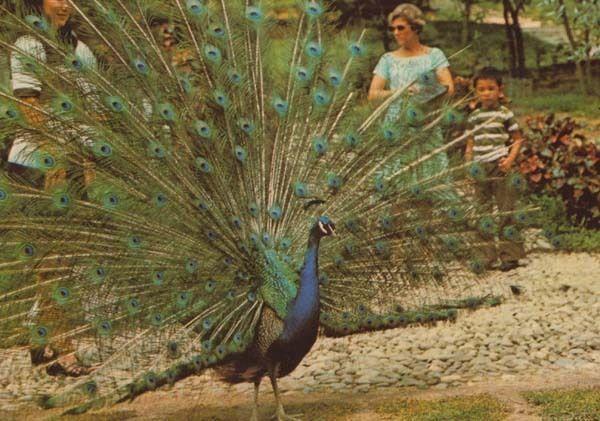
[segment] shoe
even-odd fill
[[[507,272],[517,268],[519,267],[519,262],[515,260],[510,260],[512,261],[505,261],[500,264],[499,269],[499,270],[503,272]]]

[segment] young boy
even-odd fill
[[[486,179],[478,183],[476,189],[476,197],[483,210],[492,214],[494,203],[500,212],[513,211],[519,194],[509,184],[506,177],[519,153],[522,141],[522,134],[511,110],[499,103],[502,96],[502,78],[496,69],[488,67],[481,70],[474,78],[474,87],[479,107],[471,112],[467,120],[469,129],[476,131],[467,139],[465,158],[467,162],[475,161],[481,163],[486,173]],[[486,243],[481,249],[484,256],[486,268],[491,268],[499,257],[501,263],[500,270],[507,271],[518,267],[518,260],[526,256],[521,242],[507,240],[504,235],[504,229],[512,221],[510,217],[501,217],[499,229],[500,242],[496,248],[493,233],[480,233],[480,238]]]

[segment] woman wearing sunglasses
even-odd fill
[[[405,3],[396,7],[388,16],[389,29],[397,42],[398,49],[385,53],[380,59],[374,70],[374,75],[369,90],[369,101],[384,100],[399,90],[405,92],[389,106],[384,122],[395,130],[398,137],[407,135],[420,137],[403,155],[386,166],[383,175],[388,176],[395,173],[403,167],[403,161],[409,162],[427,154],[443,144],[443,134],[439,127],[425,131],[418,127],[407,130],[406,125],[408,105],[412,104],[420,107],[430,100],[443,94],[452,95],[455,90],[447,58],[440,49],[421,44],[420,37],[425,22],[422,11],[412,4]],[[445,153],[438,153],[424,162],[404,177],[402,181],[415,184],[421,179],[425,179],[446,169],[448,165],[448,159]]]

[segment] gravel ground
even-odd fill
[[[462,311],[455,323],[440,323],[433,327],[417,327],[362,334],[343,338],[320,338],[298,369],[279,383],[286,395],[338,392],[356,394],[394,389],[409,386],[435,391],[467,387],[492,379],[504,384],[530,376],[551,376],[555,373],[600,373],[600,255],[583,253],[538,253],[530,255],[528,265],[507,273],[493,272],[488,280],[498,284],[506,293],[507,300],[501,306],[474,311]],[[26,385],[33,392],[46,389],[51,381],[42,373],[30,369],[27,354],[4,351],[0,358],[0,409],[17,410],[27,399],[14,400],[20,384]],[[210,373],[181,381],[170,390],[151,393],[162,399],[199,396],[211,396],[223,401],[232,396],[251,396],[251,385],[226,386],[215,380]],[[518,285],[522,292],[516,296],[510,290],[511,285]],[[266,380],[261,394],[270,393]],[[14,367],[20,367],[16,374]]]

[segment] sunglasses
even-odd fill
[[[408,28],[404,25],[397,25],[395,26],[389,26],[388,29],[392,33],[397,30],[397,31],[401,32]]]

